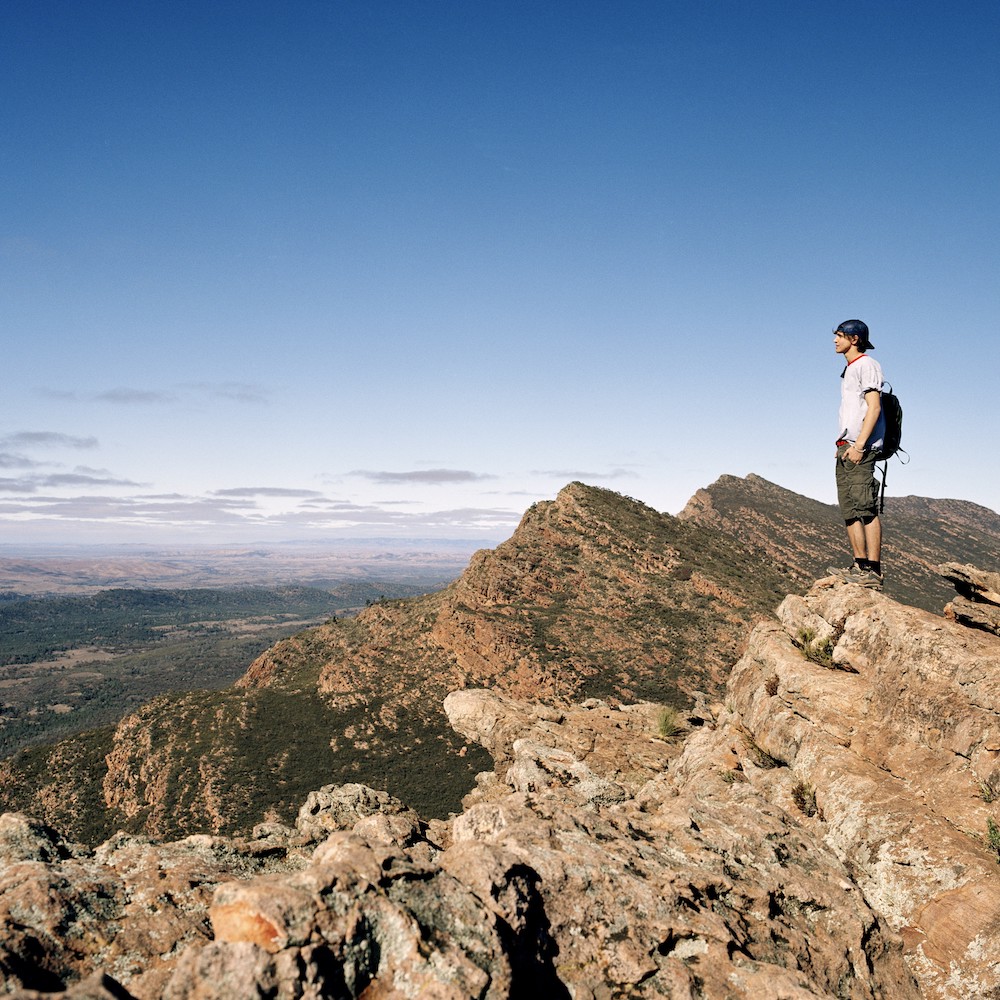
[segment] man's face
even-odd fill
[[[836,353],[841,354],[847,353],[857,338],[850,336],[841,332],[834,332],[834,344]]]

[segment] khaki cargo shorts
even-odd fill
[[[849,445],[838,446],[836,464],[836,480],[840,510],[845,523],[856,520],[869,521],[877,515],[878,487],[874,476],[875,456],[873,452],[867,453],[859,463],[854,463],[845,457]]]

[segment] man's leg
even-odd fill
[[[876,564],[880,563],[882,536],[880,521],[877,515],[864,525],[864,532],[865,546],[867,553],[867,559],[871,562]]]
[[[847,571],[830,567],[829,572],[848,580],[881,589],[882,577],[880,561],[881,551],[881,526],[878,515],[876,482],[874,476],[874,456],[868,456],[860,463],[845,462],[846,445],[838,450],[836,469],[838,500],[854,559],[853,565]]]
[[[846,523],[847,532],[853,555],[855,559],[866,559],[874,563],[880,562],[881,542],[881,527],[879,517],[875,516],[866,522],[860,518]]]
[[[859,518],[845,523],[847,532],[853,555],[856,560],[869,558],[868,555],[866,535],[866,526]]]

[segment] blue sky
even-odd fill
[[[877,358],[903,400],[909,465],[890,469],[890,493],[957,498],[1000,507],[1000,473],[988,454],[1000,426],[995,399],[1000,303],[996,234],[1000,227],[1000,6],[994,2],[478,2],[193,2],[6,0],[0,5],[0,306],[6,375],[0,423],[0,543],[325,538],[348,534],[505,538],[526,506],[575,479],[610,487],[672,513],[720,475],[753,473],[829,503],[840,369],[830,331],[847,317],[868,321]]]

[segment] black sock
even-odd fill
[[[867,568],[871,571],[881,576],[881,565],[880,561],[867,560]]]
[[[870,565],[868,560],[860,557],[856,557],[854,561],[857,567],[862,570],[867,570]]]

